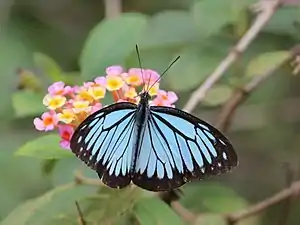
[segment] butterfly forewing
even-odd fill
[[[135,117],[136,105],[129,103],[117,103],[106,107],[91,115],[77,128],[71,139],[71,148],[78,158],[79,158],[98,173],[99,178],[106,184],[111,187],[117,187],[121,188],[127,186],[131,180],[130,173],[133,163],[133,159],[135,138]]]
[[[145,129],[141,146],[139,147],[138,154],[133,182],[139,186],[148,190],[157,191],[161,191],[173,189],[178,187],[189,181],[202,179],[203,177],[228,171],[232,167],[237,165],[237,157],[230,142],[218,130],[207,123],[183,111],[174,108],[154,106],[150,108],[150,114]]]

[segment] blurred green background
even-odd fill
[[[177,107],[182,108],[192,93],[216,67],[248,29],[255,16],[249,9],[254,0],[151,0],[122,0],[122,14],[110,17],[105,7],[113,6],[114,0],[107,1],[111,5],[99,0],[0,0],[0,92],[1,96],[0,113],[0,146],[0,215],[1,225],[11,225],[78,224],[74,201],[78,200],[90,224],[185,224],[180,218],[161,201],[140,190],[130,189],[119,191],[89,186],[73,186],[74,171],[79,168],[89,177],[96,177],[94,173],[85,168],[74,156],[58,160],[43,159],[42,151],[47,148],[59,149],[58,143],[38,141],[31,144],[36,157],[13,156],[15,152],[26,143],[46,134],[35,131],[32,120],[43,112],[42,98],[51,82],[59,80],[77,84],[103,74],[107,66],[118,64],[128,67],[138,67],[134,45],[139,44],[143,66],[161,71],[179,54],[181,59],[162,80],[163,89],[175,91],[180,97]],[[291,65],[284,65],[268,80],[238,109],[231,128],[227,134],[232,141],[240,159],[240,166],[228,174],[184,186],[180,202],[187,208],[196,213],[203,214],[197,224],[219,225],[225,222],[213,213],[229,212],[244,208],[275,193],[287,185],[287,171],[297,179],[300,173],[300,100],[299,77],[292,75]],[[282,60],[290,49],[300,42],[300,6],[289,4],[280,8],[242,56],[226,73],[224,77],[208,94],[203,102],[193,113],[206,121],[214,123],[221,106],[230,96],[231,91],[246,83],[254,76],[259,76]],[[282,203],[238,224],[277,224],[283,220],[286,204]],[[300,203],[293,201],[286,224],[300,224]]]

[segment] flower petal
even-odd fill
[[[45,127],[43,121],[39,118],[35,118],[33,122],[35,126],[36,129],[40,131],[46,130],[45,129]]]
[[[116,66],[111,66],[106,68],[106,73],[107,75],[111,75],[115,76],[119,75],[123,72],[123,68],[120,66],[114,65]]]

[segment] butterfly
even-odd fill
[[[151,191],[167,191],[178,188],[188,182],[202,179],[208,176],[227,172],[238,163],[237,156],[231,144],[225,136],[210,124],[180,109],[163,106],[153,106],[149,105],[150,96],[147,90],[139,94],[140,100],[138,104],[127,102],[119,102],[105,107],[87,117],[77,128],[72,136],[70,145],[72,152],[88,166],[95,170],[103,183],[112,188],[123,188],[132,183],[144,189]]]

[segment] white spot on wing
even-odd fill
[[[86,124],[84,125],[80,128],[80,130],[84,130],[85,129],[87,125]]]
[[[224,151],[222,154],[222,155],[225,160],[229,159],[227,157],[227,155]]]
[[[94,117],[97,118],[101,117],[104,113],[100,113],[96,116]]]
[[[225,147],[226,145],[220,138],[219,140]]]

